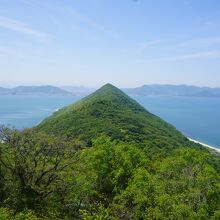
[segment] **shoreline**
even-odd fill
[[[202,145],[202,146],[210,149],[215,151],[220,154],[220,149],[209,145],[201,142],[197,140],[187,137],[188,139],[189,140],[195,143]]]

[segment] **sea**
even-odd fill
[[[149,111],[175,126],[179,130],[186,136],[212,146],[220,149],[220,98],[179,97],[131,96]],[[49,116],[59,109],[75,102],[83,97],[77,96],[36,96],[9,95],[5,96],[0,96],[0,124],[13,127],[19,129],[29,128],[35,126],[45,118]]]

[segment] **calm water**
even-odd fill
[[[157,115],[174,125],[178,129],[188,136],[210,145],[220,148],[220,99],[216,98],[203,98],[169,97],[132,97],[135,99],[147,109]],[[27,127],[31,127],[35,125],[58,109],[62,107],[75,102],[81,98],[79,97],[66,97],[60,96],[56,97],[52,96],[0,96],[0,124],[11,125],[19,129]]]
[[[41,121],[46,117],[50,115],[55,111],[60,108],[75,102],[80,99],[80,97],[64,96],[0,96],[0,124],[9,125],[13,126],[19,129],[31,127],[37,124]]]
[[[211,98],[177,97],[133,97],[148,110],[174,125],[177,129],[181,131],[187,136],[200,141],[207,144],[220,148],[220,98]]]

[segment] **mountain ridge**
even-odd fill
[[[157,84],[154,84],[150,85],[144,85],[139,87],[133,88],[127,88],[123,89],[123,91],[130,95],[150,96],[166,96],[195,97],[220,97],[220,88],[216,87],[216,88],[205,87],[201,87],[188,85],[181,85]]]
[[[122,88],[121,90],[125,92],[126,94],[136,96],[163,96],[186,97],[207,97],[207,98],[211,97],[220,98],[220,88],[217,87],[213,88],[206,86],[202,87],[190,85],[185,85],[157,84],[152,84],[146,85],[147,84],[134,88]],[[18,86],[14,88],[6,88],[0,87],[0,95],[33,95],[37,94],[44,95],[54,95],[58,94],[63,95],[70,95],[85,96],[91,94],[96,90],[93,88],[89,88],[81,86],[62,86],[58,87],[49,85],[44,85],[42,86]],[[46,87],[49,90],[45,90]],[[55,92],[51,92],[52,89]]]
[[[0,87],[0,95],[71,95],[73,94],[69,92],[62,89],[58,87],[47,85],[43,85],[41,86],[18,86],[14,88],[9,89],[7,88]]]
[[[181,134],[175,127],[149,112],[147,110],[126,94],[111,84],[106,84],[95,92],[74,104],[68,106],[56,112],[51,116],[42,121],[35,129],[41,131],[51,134],[77,138],[86,142],[87,143],[91,143],[92,139],[104,134],[111,137],[113,139],[126,142],[146,144],[150,146],[153,145],[158,147],[165,146],[176,147],[182,145],[188,145],[189,143],[186,137]]]

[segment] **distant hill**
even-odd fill
[[[93,88],[89,88],[82,86],[62,86],[61,89],[65,89],[64,90],[72,93],[76,95],[79,95],[84,96],[89,94],[95,91],[95,89]]]
[[[135,88],[129,88],[123,89],[123,91],[130,95],[149,96],[180,96],[199,97],[220,97],[220,88],[200,87],[184,85],[143,85],[143,86]]]
[[[9,94],[11,90],[9,89],[0,87],[0,95],[4,95]]]
[[[69,137],[77,138],[84,141],[89,144],[92,139],[104,134],[113,138],[113,139],[132,143],[143,143],[150,147],[155,146],[159,148],[168,146],[173,148],[182,145],[186,145],[190,142],[185,137],[171,125],[146,110],[135,101],[117,88],[110,84],[107,84],[95,92],[76,103],[66,107],[56,112],[51,116],[46,119],[35,128],[36,130],[45,132],[49,134],[61,135]]]
[[[174,96],[197,97],[215,97],[220,98],[220,88],[200,87],[185,85],[162,85],[157,84],[153,85],[144,85],[140,87],[132,88],[125,88],[121,90],[129,95],[140,96]],[[59,88],[54,86],[47,85],[45,86],[19,86],[11,89],[7,88],[0,87],[0,95],[72,95],[85,96],[90,94],[96,90],[93,88],[89,88],[81,86],[63,86]]]
[[[69,92],[54,86],[19,86],[11,89],[1,88],[0,89],[0,95],[71,95],[71,93]]]

